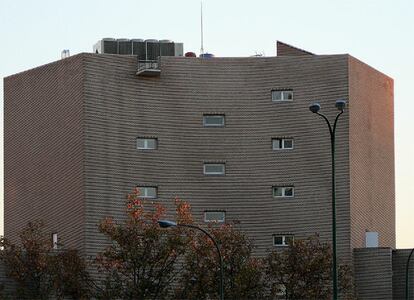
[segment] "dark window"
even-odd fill
[[[204,115],[203,118],[203,126],[206,127],[224,127],[225,123],[225,116],[223,115],[216,115],[210,114],[212,115]]]
[[[278,235],[274,235],[273,238],[273,245],[276,246],[288,246],[289,244],[294,242],[294,236],[291,234],[282,234]]]
[[[274,187],[273,188],[273,197],[277,197],[275,198],[282,197],[294,197],[294,187],[292,186],[276,186]]]
[[[283,101],[292,101],[293,99],[293,91],[291,90],[272,90],[271,94],[272,96],[272,101],[276,102]]]
[[[224,223],[225,221],[225,212],[223,211],[205,211],[204,214],[204,220],[205,222],[209,222]]]
[[[205,175],[224,175],[225,173],[225,164],[223,163],[204,163],[204,169],[203,171]]]
[[[272,139],[272,149],[275,150],[286,150],[293,149],[293,139],[291,138],[276,138]]]
[[[146,138],[141,137],[137,138],[137,149],[144,150],[150,150],[157,149],[157,145],[158,143],[156,138]]]

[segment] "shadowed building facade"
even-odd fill
[[[336,115],[335,100],[344,98],[349,104],[338,124],[336,153],[338,254],[341,262],[352,262],[353,248],[364,248],[366,231],[378,233],[378,246],[395,248],[394,141],[393,110],[393,80],[349,55],[316,55],[278,42],[278,57],[212,58],[160,57],[157,77],[137,76],[137,57],[128,55],[93,54],[83,53],[5,78],[5,236],[13,239],[29,219],[43,219],[68,247],[77,247],[86,255],[93,255],[107,243],[98,230],[99,221],[108,216],[123,218],[126,193],[137,185],[146,196],[171,208],[175,195],[190,202],[197,221],[202,224],[207,221],[240,221],[240,227],[255,242],[257,255],[263,255],[273,247],[282,247],[291,238],[304,238],[317,232],[324,241],[331,242],[331,166],[329,133],[325,123],[310,112],[308,107],[311,102],[319,101],[325,114],[331,119]]]

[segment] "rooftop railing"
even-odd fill
[[[140,76],[159,76],[160,72],[160,65],[159,60],[138,60],[138,65],[137,72],[136,74]]]

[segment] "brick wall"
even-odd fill
[[[5,236],[13,241],[17,241],[17,236],[28,221],[40,219],[45,221],[51,234],[55,231],[67,247],[75,247],[82,250],[83,246],[84,203],[83,188],[83,55],[78,55],[4,78],[4,158],[4,186]]]
[[[392,265],[392,248],[361,248],[357,249],[354,249],[353,253],[354,257],[355,282],[358,300],[372,299],[378,300],[382,299],[387,300],[393,299],[393,290],[392,286],[393,282]]]

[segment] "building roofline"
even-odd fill
[[[375,68],[353,56],[349,54],[323,54],[321,55],[312,53],[279,41],[277,42],[300,51],[308,53],[302,56],[291,56],[287,55],[275,56],[251,57],[251,56],[228,57],[196,58],[165,56],[161,57],[164,59],[195,60],[216,61],[222,60],[223,61],[234,61],[238,60],[241,61],[245,60],[247,61],[258,60],[289,59],[294,59],[299,57],[302,59],[307,58],[309,59],[321,57],[347,56],[350,61],[352,60],[358,63],[362,64],[376,72],[380,73],[391,80],[393,80],[393,78]],[[31,68],[9,75],[4,77],[3,80],[7,80],[15,76],[18,76],[27,72],[31,72],[41,68],[47,67],[47,66],[64,62],[64,61],[69,62],[73,60],[82,59],[86,57],[103,56],[111,56],[119,58],[126,58],[137,57],[134,55],[104,54],[99,54],[86,52],[82,52],[63,59],[58,59],[54,61]]]
[[[390,80],[394,81],[394,79],[390,76],[386,74],[381,71],[380,71],[374,67],[355,57],[349,54],[347,54],[349,58],[349,62],[354,61],[356,63],[361,64],[370,69],[374,72],[378,73],[386,77]]]
[[[89,55],[92,53],[82,52],[68,57],[66,58],[60,59],[50,62],[40,65],[9,75],[4,77],[3,79],[5,80],[10,78],[16,76],[23,74],[27,72],[31,72],[38,69],[46,67],[50,65],[56,64],[61,62],[64,61],[70,61],[74,60],[81,59],[85,56]]]
[[[304,55],[317,55],[313,53],[302,49],[291,45],[278,40],[276,41],[277,49],[277,55],[279,55],[281,46],[284,47],[289,48],[296,51],[296,52],[301,53]]]

